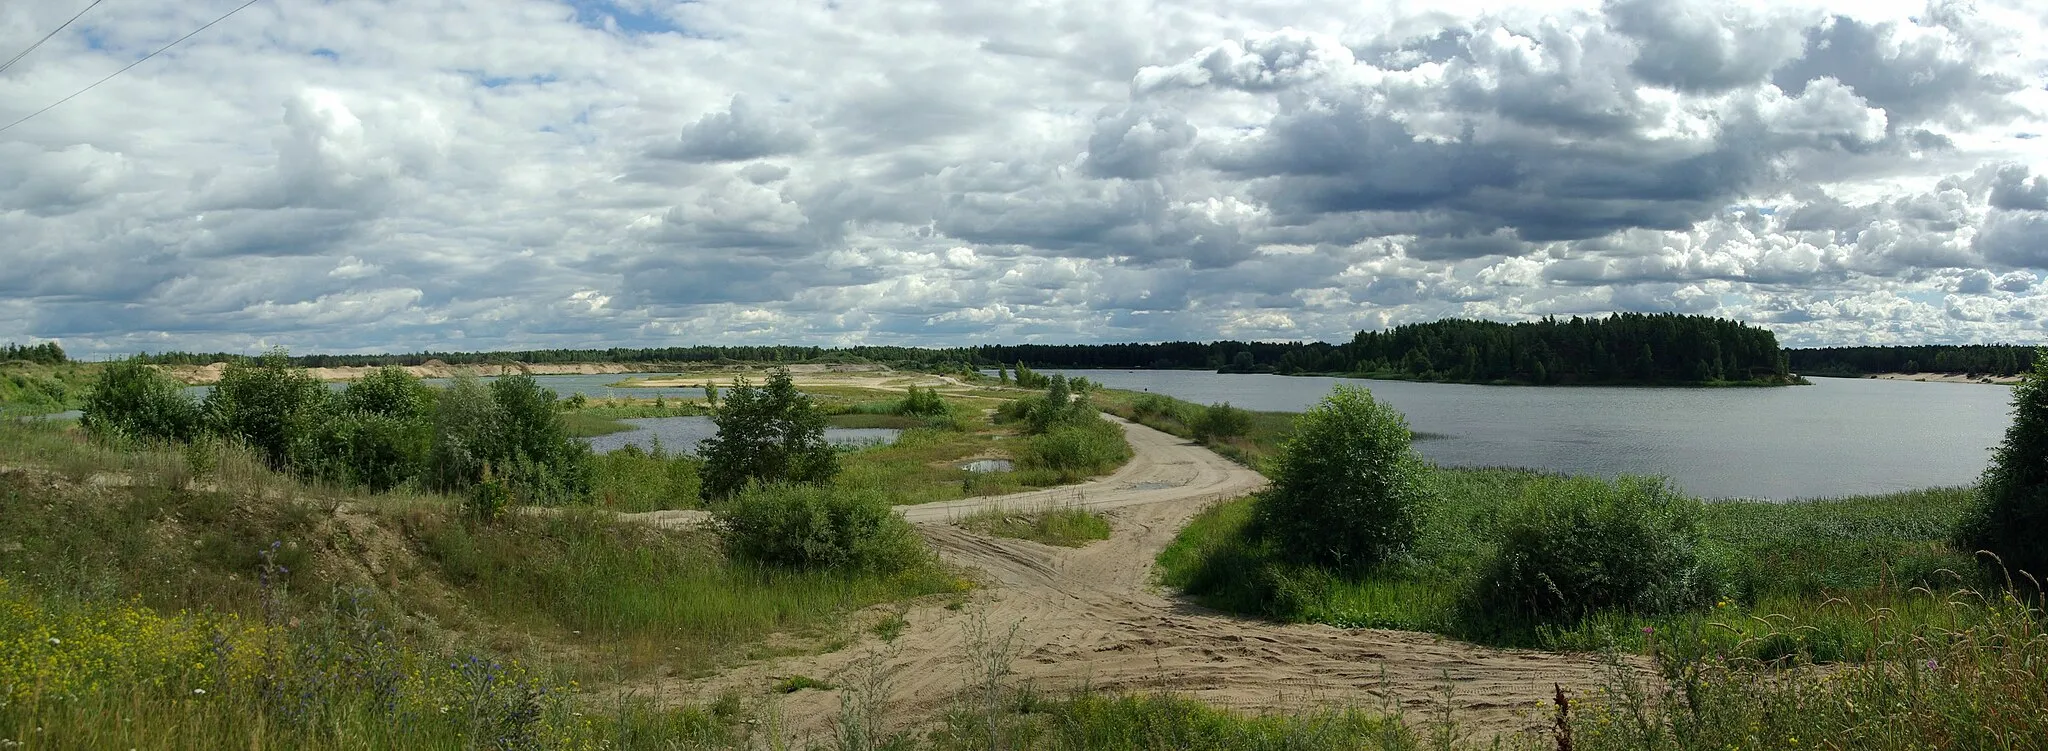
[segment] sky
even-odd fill
[[[2048,288],[2048,4],[2009,0],[1816,4],[1655,1],[1516,3],[1296,0],[266,0],[63,105],[0,134],[0,341],[59,341],[76,355],[187,351],[379,352],[711,344],[950,345],[1236,339],[1344,341],[1355,331],[1454,316],[1513,321],[1633,310],[1711,314],[1770,327],[1787,346],[2044,341]],[[109,0],[0,75],[0,125],[62,98],[240,5],[242,0]],[[0,3],[0,61],[56,28],[91,0]]]

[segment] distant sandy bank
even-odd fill
[[[1977,375],[1973,377],[1969,374],[1955,373],[1884,373],[1865,376],[1873,379],[1952,383],[1974,383],[2004,385],[2016,384],[2020,379],[2018,376]]]
[[[430,360],[421,365],[403,367],[409,373],[422,378],[450,378],[463,371],[484,377],[525,371],[534,375],[573,375],[626,374],[644,371],[632,365],[617,363],[585,364],[527,364],[454,366],[438,360]],[[214,363],[206,366],[190,365],[155,366],[175,379],[189,385],[210,385],[218,382],[226,367],[226,363]],[[378,368],[365,366],[306,368],[307,372],[322,381],[354,381]]]

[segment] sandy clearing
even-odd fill
[[[840,651],[759,662],[696,681],[637,684],[628,690],[676,701],[707,701],[727,691],[760,696],[781,676],[804,675],[843,684],[865,661],[880,660],[893,673],[887,706],[898,723],[927,721],[949,704],[972,681],[971,646],[978,625],[999,635],[1016,628],[1012,681],[1028,681],[1042,689],[1167,690],[1217,705],[1249,710],[1295,710],[1328,704],[1376,709],[1392,703],[1417,716],[1439,705],[1449,679],[1454,717],[1484,735],[1513,732],[1543,724],[1554,682],[1579,689],[1599,685],[1603,668],[1594,656],[1490,649],[1419,633],[1271,623],[1201,608],[1150,585],[1152,559],[1193,515],[1215,501],[1242,496],[1265,485],[1262,477],[1201,447],[1147,427],[1108,417],[1123,426],[1137,456],[1109,477],[1076,486],[897,509],[914,522],[946,561],[974,572],[987,585],[967,607],[917,606],[904,613],[909,626],[893,646],[869,635]],[[1114,527],[1113,538],[1078,550],[984,536],[948,523],[986,508],[1021,509],[1068,504],[1102,511]],[[779,697],[783,725],[792,738],[825,738],[839,705],[841,691],[810,691]],[[637,516],[664,525],[698,523],[704,516],[689,512],[658,512]]]
[[[421,366],[402,366],[408,373],[421,378],[449,378],[464,372],[482,376],[494,376],[525,371],[533,375],[576,375],[623,374],[643,372],[647,369],[621,363],[474,365],[452,365],[436,360],[431,360]],[[187,385],[209,385],[217,383],[226,369],[226,363],[215,363],[208,365],[159,365],[154,367]],[[376,371],[377,367],[359,366],[305,368],[315,379],[325,381],[352,381]]]

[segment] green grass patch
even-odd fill
[[[829,683],[803,675],[791,675],[780,680],[771,688],[775,693],[788,694],[807,689],[816,690],[831,690],[835,687]]]
[[[1428,479],[1437,501],[1424,516],[1420,540],[1406,560],[1365,572],[1335,572],[1288,565],[1254,529],[1253,498],[1224,502],[1197,516],[1158,557],[1161,580],[1211,607],[1306,622],[1429,631],[1489,644],[1573,650],[1644,649],[1650,632],[1702,632],[1711,644],[1760,659],[1788,649],[1821,660],[1861,660],[1881,642],[1948,625],[1941,610],[1911,596],[1915,586],[1941,591],[1979,584],[1970,557],[1948,546],[1948,533],[1969,502],[1970,491],[1956,488],[1788,503],[1726,501],[1705,504],[1699,521],[1707,555],[1725,584],[1722,596],[1707,610],[1649,617],[1607,612],[1566,626],[1536,625],[1460,608],[1491,549],[1495,521],[1505,506],[1543,474],[1524,470],[1439,468]],[[1873,628],[1872,613],[1886,610],[1881,627]]]
[[[563,412],[564,423],[570,436],[580,438],[593,437],[634,430],[635,426],[618,419],[603,417],[593,414],[588,410],[574,410]]]
[[[45,414],[80,408],[98,372],[97,365],[74,363],[47,365],[18,361],[0,362],[0,418]]]
[[[827,416],[827,423],[830,427],[859,429],[864,428],[883,428],[904,430],[929,426],[929,419],[921,417],[880,413],[846,413]]]
[[[1065,507],[1032,512],[1018,512],[992,508],[958,522],[961,526],[994,536],[1031,540],[1045,544],[1067,547],[1081,547],[1093,541],[1109,539],[1112,531],[1108,521],[1099,514],[1080,508]]]
[[[1172,435],[1197,441],[1224,456],[1254,469],[1260,469],[1266,457],[1274,454],[1292,432],[1294,412],[1249,411],[1249,426],[1240,436],[1197,436],[1195,425],[1206,406],[1160,394],[1112,389],[1099,389],[1090,393],[1095,403],[1110,413]]]
[[[1003,706],[955,710],[947,715],[946,723],[919,747],[944,750],[1006,748],[1052,751],[1150,751],[1158,748],[1191,751],[1286,750],[1290,751],[1339,750],[1406,751],[1425,748],[1455,748],[1450,742],[1429,746],[1393,713],[1349,707],[1286,713],[1253,714],[1216,708],[1188,698],[1169,694],[1124,694],[1084,691],[1065,698],[1047,699],[1025,691],[1003,695]]]

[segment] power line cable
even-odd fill
[[[79,96],[190,38],[225,20],[261,0],[249,0],[243,4],[199,28],[114,72],[88,86],[45,107],[4,126],[0,126],[0,132],[4,132]]]
[[[51,39],[99,4],[105,0],[95,0],[64,23],[15,56],[0,64],[0,72],[3,72]]]

